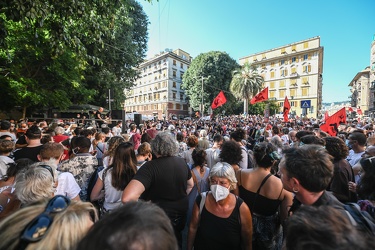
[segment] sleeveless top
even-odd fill
[[[217,250],[224,249],[241,249],[241,231],[240,208],[241,204],[242,206],[243,200],[237,196],[236,200],[236,204],[231,214],[228,218],[222,218],[210,213],[204,205],[201,215],[199,227],[198,227],[194,244],[194,250],[207,249],[213,249]],[[196,200],[196,203],[199,207],[202,197],[199,195]]]
[[[260,215],[267,216],[273,215],[277,212],[280,205],[282,201],[280,200],[279,199],[282,193],[283,189],[282,188],[278,198],[278,199],[270,199],[264,196],[259,194],[259,192],[261,188],[264,184],[270,175],[268,175],[263,181],[259,188],[257,193],[255,193],[246,189],[241,185],[240,187],[239,185],[239,195],[244,201],[247,204],[251,211],[251,213],[255,213]]]

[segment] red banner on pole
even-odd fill
[[[286,95],[284,102],[283,112],[284,122],[288,122],[289,118],[288,117],[290,109],[290,107],[291,107],[287,97]]]
[[[264,89],[256,95],[251,99],[250,104],[254,104],[260,102],[262,102],[268,100],[268,87],[267,87]]]
[[[223,91],[220,91],[220,92],[213,101],[211,107],[213,109],[215,109],[221,106],[226,103],[227,100],[225,96]]]

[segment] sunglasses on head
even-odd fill
[[[37,166],[45,169],[47,169],[51,174],[54,181],[54,175],[52,167],[48,165],[39,165]]]
[[[43,239],[45,235],[48,231],[53,221],[53,216],[51,215],[64,211],[68,207],[70,203],[70,199],[66,197],[61,195],[57,195],[50,200],[47,204],[45,210],[30,222],[21,233],[20,241],[19,245],[17,249],[21,250],[26,249],[29,243],[32,242],[32,243],[37,242]]]

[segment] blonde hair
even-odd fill
[[[151,145],[147,142],[143,142],[138,148],[137,152],[139,156],[140,155],[145,156],[152,152],[151,147]]]
[[[30,242],[27,248],[29,250],[59,249],[74,249],[76,245],[86,234],[91,226],[90,220],[90,214],[94,216],[94,222],[98,219],[95,207],[90,202],[71,201],[71,204],[63,211],[54,214],[54,219],[48,231],[40,241],[34,243]],[[11,250],[16,249],[20,241],[20,235],[25,228],[30,222],[44,211],[48,200],[44,200],[38,204],[22,208],[2,221],[0,224],[0,249],[6,249]]]

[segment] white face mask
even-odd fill
[[[211,191],[213,196],[216,201],[217,202],[226,198],[229,194],[229,189],[220,185],[211,185],[210,188]]]

